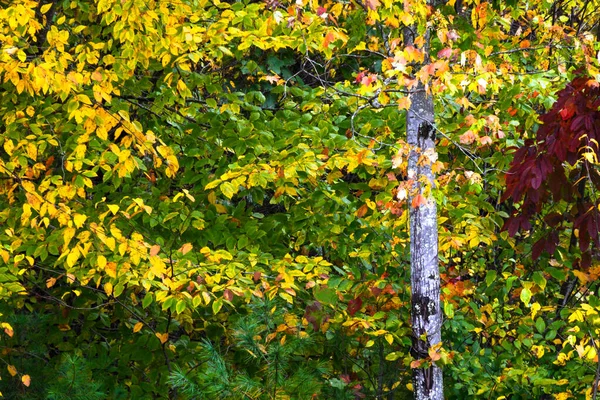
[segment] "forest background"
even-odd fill
[[[346,399],[471,398],[504,399],[596,398],[600,371],[598,343],[600,338],[598,158],[600,134],[599,2],[591,0],[484,1],[300,0],[233,1],[181,0],[0,0],[0,313],[0,388],[5,398],[48,399]]]

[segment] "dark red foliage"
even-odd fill
[[[350,316],[354,316],[362,307],[363,301],[362,303],[362,298],[358,297],[348,302],[347,310]]]
[[[533,257],[537,259],[544,250],[552,255],[559,241],[558,229],[566,223],[579,231],[579,246],[582,252],[589,252],[591,242],[600,247],[598,232],[600,219],[598,209],[590,200],[586,184],[591,183],[596,191],[600,189],[600,176],[596,167],[583,157],[583,153],[594,152],[599,159],[600,125],[600,86],[595,80],[585,77],[577,77],[567,87],[558,93],[558,99],[550,111],[540,117],[542,124],[538,130],[535,140],[531,139],[526,140],[523,147],[516,150],[509,170],[506,176],[506,191],[502,197],[503,201],[510,199],[515,203],[523,202],[519,210],[514,209],[512,214],[503,227],[512,236],[518,232],[530,230],[532,218],[541,213],[544,205],[565,202],[571,205],[565,213],[554,212],[545,216],[544,220],[552,230],[536,242],[532,250]]]

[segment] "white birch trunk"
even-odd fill
[[[440,280],[438,264],[438,239],[436,202],[431,193],[434,187],[434,176],[432,170],[432,160],[421,155],[435,155],[435,138],[433,97],[425,92],[425,87],[421,84],[411,96],[411,105],[407,113],[407,141],[411,148],[408,164],[408,177],[415,182],[409,198],[411,277],[411,315],[413,334],[412,354],[415,359],[429,359],[429,348],[441,342],[442,316],[440,306]],[[414,368],[413,373],[413,386],[416,400],[443,400],[443,382],[442,369],[433,365],[428,368]],[[426,197],[426,203],[412,208],[412,199],[419,193]],[[412,44],[408,34],[406,44]],[[425,53],[425,63],[430,57]],[[428,52],[427,48],[421,50]]]

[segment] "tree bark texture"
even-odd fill
[[[416,207],[410,207],[411,297],[411,315],[413,334],[412,354],[415,359],[430,359],[429,348],[441,342],[441,332],[442,318],[440,306],[440,280],[438,264],[438,247],[437,210],[435,200],[431,194],[434,185],[431,161],[421,155],[430,154],[435,150],[435,141],[433,99],[422,88],[412,95],[412,103],[407,115],[407,141],[411,148],[408,164],[408,177],[415,180],[413,197],[420,193],[425,196],[426,202]],[[414,368],[413,373],[413,384],[416,400],[433,400],[443,399],[443,381],[441,368],[435,365],[425,368]]]
[[[440,280],[438,262],[438,239],[436,202],[431,193],[434,187],[434,176],[432,169],[435,152],[434,106],[432,96],[427,93],[422,83],[411,95],[411,105],[408,110],[406,119],[407,141],[411,150],[408,162],[408,178],[414,181],[409,200],[411,279],[411,320],[413,333],[412,354],[415,359],[426,361],[422,367],[413,369],[413,386],[416,400],[443,400],[443,378],[441,368],[431,363],[429,351],[432,346],[441,343],[442,316],[440,306]],[[419,194],[425,197],[425,201],[413,208],[412,199]],[[404,38],[407,45],[412,44],[412,36],[408,31]],[[425,52],[425,64],[429,61],[428,44],[421,50]],[[426,44],[430,35],[426,34]]]

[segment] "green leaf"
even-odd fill
[[[543,333],[546,327],[546,324],[544,320],[540,317],[538,317],[535,322],[535,325],[539,333]]]
[[[532,296],[530,289],[524,288],[521,290],[520,297],[521,301],[527,306],[528,306]]]
[[[454,306],[452,303],[448,302],[444,302],[444,312],[448,319],[450,319],[454,318]]]
[[[565,271],[557,268],[552,267],[548,267],[544,269],[555,279],[560,282],[562,282],[566,279],[566,275]]]
[[[185,310],[187,305],[185,300],[179,300],[177,303],[176,307],[176,311],[179,315],[180,314]]]
[[[124,289],[124,284],[121,282],[120,282],[114,286],[113,291],[113,295],[115,298],[119,296],[123,293]]]
[[[535,283],[543,290],[546,288],[547,281],[546,280],[542,274],[541,272],[537,271],[533,273],[532,278]]]
[[[153,301],[153,295],[150,291],[148,294],[147,292],[142,302],[142,306],[144,309],[148,307]]]
[[[316,289],[314,293],[316,300],[323,304],[332,305],[336,304],[338,301],[338,297],[336,291],[332,289],[326,287],[324,288],[320,288]]]
[[[497,276],[497,272],[494,270],[490,270],[486,272],[485,282],[488,287],[496,280]]]
[[[212,303],[212,308],[213,314],[218,314],[221,309],[223,305],[223,299],[221,298],[217,299]]]

